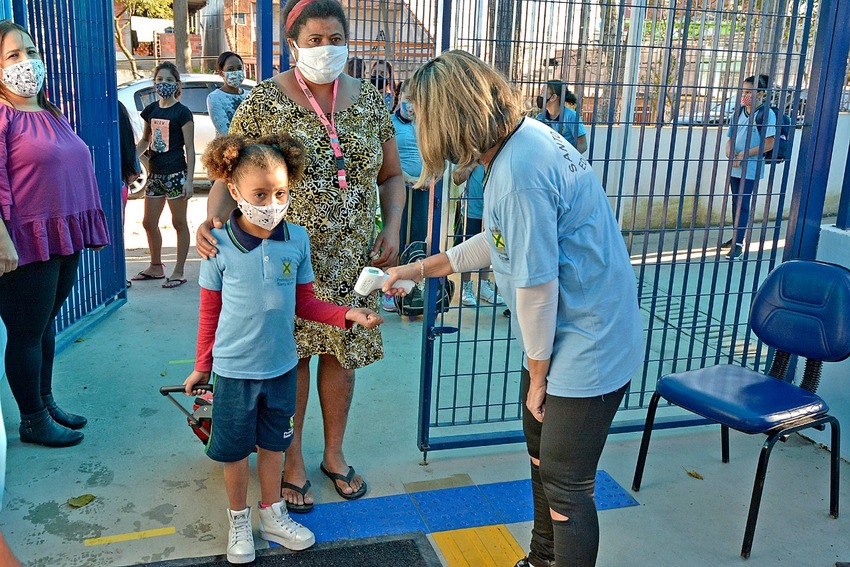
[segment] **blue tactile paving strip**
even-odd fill
[[[502,523],[497,514],[478,486],[464,487],[418,492],[410,494],[416,505],[430,532],[446,531]]]
[[[533,520],[533,505],[530,479],[489,484],[418,492],[405,494],[315,505],[312,512],[305,514],[292,514],[293,518],[315,532],[317,542],[328,542],[422,531],[428,533],[499,524],[509,524]],[[598,511],[638,505],[637,501],[606,472],[599,470],[596,476],[595,499]]]

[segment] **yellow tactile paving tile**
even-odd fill
[[[504,525],[487,526],[440,532],[432,534],[449,567],[502,567],[516,563],[525,553]]]

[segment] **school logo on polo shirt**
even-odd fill
[[[295,285],[298,267],[298,263],[293,257],[279,257],[279,265],[277,277],[277,285],[282,286],[290,286]]]

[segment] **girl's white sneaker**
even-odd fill
[[[266,508],[260,508],[258,512],[259,518],[259,529],[261,538],[277,543],[291,550],[303,550],[312,546],[315,542],[315,536],[308,528],[292,520],[282,502],[277,502]]]
[[[245,509],[240,511],[235,511],[228,509],[229,527],[229,534],[227,552],[227,561],[234,564],[241,564],[253,562],[255,558],[255,548],[252,530],[251,507]]]

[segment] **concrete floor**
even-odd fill
[[[192,367],[198,299],[197,274],[199,262],[192,251],[186,274],[191,283],[175,290],[162,290],[157,282],[135,282],[126,305],[57,357],[54,391],[62,404],[89,417],[85,441],[72,449],[47,449],[18,442],[18,415],[7,386],[0,390],[9,442],[5,508],[0,514],[0,529],[25,566],[88,566],[131,565],[166,559],[223,553],[226,535],[225,500],[220,466],[208,459],[183,418],[157,391],[161,385],[181,383]],[[732,463],[723,466],[719,457],[719,431],[706,427],[655,433],[641,492],[633,494],[642,505],[601,512],[600,566],[702,566],[749,565],[830,566],[836,561],[850,561],[850,529],[845,518],[828,518],[828,453],[796,435],[774,451],[751,560],[743,561],[739,553],[760,438],[732,433]],[[404,493],[404,484],[467,474],[478,484],[527,478],[527,458],[520,445],[433,452],[423,467],[416,443],[421,323],[389,315],[384,327],[386,359],[359,372],[346,445],[347,458],[370,483],[369,498]],[[316,396],[312,396],[305,426],[305,454],[317,503],[339,501],[330,483],[319,472],[322,433]],[[624,487],[630,488],[638,444],[637,434],[612,435],[599,465]],[[139,225],[141,201],[130,202],[127,223],[128,274],[146,267],[143,233]],[[87,547],[82,540],[174,526],[175,534]],[[531,525],[522,522],[508,527],[521,546],[527,549]],[[97,498],[84,508],[71,509],[65,501],[88,492]],[[841,497],[846,507],[850,501],[850,466],[842,469]],[[203,194],[190,204],[193,220],[203,215]],[[171,231],[164,234],[172,263],[174,242]],[[259,497],[259,485],[251,483],[249,500]],[[687,475],[692,469],[702,474],[704,481]]]

